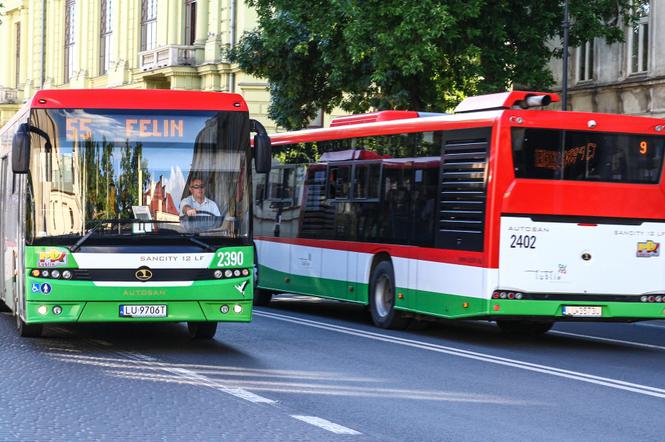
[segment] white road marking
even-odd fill
[[[366,331],[295,317],[273,313],[255,311],[254,315],[297,324],[380,341],[447,354],[470,359],[542,373],[622,390],[665,399],[665,389],[608,378],[570,370],[560,369],[555,367],[495,356],[488,354],[435,344],[378,333]]]
[[[656,350],[665,350],[665,346],[656,345],[637,342],[607,338],[589,335],[580,334],[555,330],[548,332],[548,334],[555,335],[568,336],[590,340],[602,342],[606,342],[615,343],[623,345],[627,345],[637,347],[646,348]]]
[[[188,369],[182,368],[171,367],[158,363],[158,360],[149,356],[134,352],[118,352],[127,358],[142,361],[141,365],[143,365],[150,369],[165,371],[176,375],[184,379],[197,382],[198,384],[207,386],[241,399],[254,403],[274,404],[276,401],[264,397],[240,388],[235,388],[227,387],[212,379]]]
[[[325,419],[313,416],[295,415],[290,416],[301,421],[315,426],[336,434],[356,435],[360,435],[361,433],[357,431],[352,429],[332,422]]]
[[[665,324],[661,322],[662,323],[653,323],[639,322],[634,324],[637,326],[644,327],[657,328],[661,329],[665,329]]]

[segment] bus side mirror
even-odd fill
[[[14,135],[12,143],[12,169],[14,174],[25,174],[29,171],[30,155],[30,135],[28,125],[24,123],[19,126],[17,131]]]
[[[271,141],[268,135],[260,133],[254,136],[254,151],[255,169],[257,173],[269,173],[271,169],[272,161]]]

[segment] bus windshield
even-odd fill
[[[660,178],[665,147],[665,137],[657,136],[577,131],[567,131],[559,129],[539,129],[535,128],[521,129],[513,128],[512,133],[513,156],[515,165],[515,174],[517,178],[523,178],[631,183],[657,184]]]
[[[32,135],[29,172],[27,182],[30,202],[27,209],[28,239],[71,237],[72,244],[94,229],[94,234],[130,236],[200,235],[210,237],[240,237],[248,235],[249,225],[247,193],[244,188],[247,180],[248,115],[242,112],[61,109],[36,109],[31,116],[30,124],[49,135],[50,146],[44,136]]]

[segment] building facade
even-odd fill
[[[665,38],[665,0],[649,0],[640,2],[639,8],[640,20],[636,25],[625,29],[625,42],[609,45],[601,39],[590,41],[579,47],[570,49],[568,80],[569,87],[568,106],[571,110],[641,115],[665,118],[665,47],[662,43]],[[551,65],[559,90],[561,89],[562,69],[561,60],[554,60]]]
[[[0,45],[3,49],[0,64],[0,125],[7,121],[36,90],[43,88],[155,88],[233,92],[242,94],[249,106],[252,117],[261,121],[268,130],[275,130],[275,124],[266,117],[269,100],[266,81],[246,75],[226,59],[226,50],[235,45],[242,33],[256,27],[256,13],[240,0],[3,0],[4,8],[0,26]]]

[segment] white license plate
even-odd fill
[[[583,317],[602,317],[602,306],[563,306],[562,311],[563,316]]]
[[[119,313],[120,317],[145,318],[158,318],[167,317],[167,305],[120,305]]]

